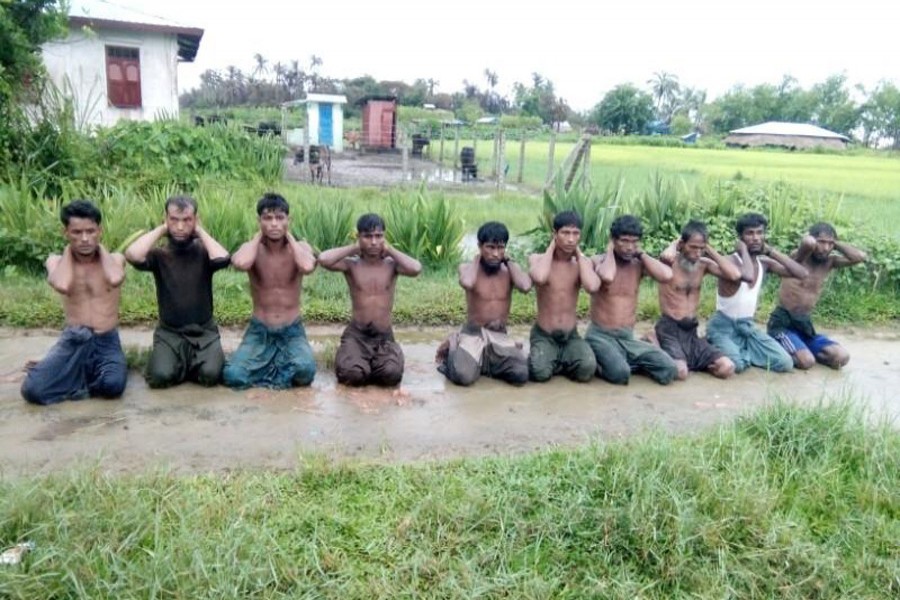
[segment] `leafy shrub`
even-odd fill
[[[292,219],[292,226],[295,237],[306,240],[313,248],[317,254],[330,248],[343,246],[349,243],[354,229],[354,223],[350,204],[342,199],[334,201],[325,201],[321,198],[317,200],[304,202],[297,211],[298,215]]]
[[[461,259],[460,243],[464,234],[463,222],[459,215],[454,214],[448,201],[442,195],[434,199],[429,197],[422,185],[412,198],[404,198],[397,195],[392,196],[386,219],[386,235],[390,243],[401,251],[423,262],[426,266],[437,269],[445,269],[455,267]]]

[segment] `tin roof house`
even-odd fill
[[[818,147],[841,150],[846,148],[850,139],[846,136],[809,124],[778,122],[774,121],[730,131],[724,141],[728,146],[739,147],[779,146],[793,150],[798,149],[808,149]]]
[[[73,101],[77,121],[81,126],[112,125],[121,119],[136,120],[153,120],[163,117],[177,117],[179,112],[177,70],[179,62],[192,62],[197,54],[204,31],[107,1],[90,3],[74,1],[69,9],[68,37],[46,43],[42,48],[43,61],[51,79],[59,90]]]

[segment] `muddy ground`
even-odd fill
[[[54,343],[56,331],[0,330],[0,468],[4,474],[54,472],[87,462],[113,472],[131,472],[162,466],[178,473],[219,472],[242,468],[293,468],[305,453],[322,453],[336,459],[352,457],[378,461],[417,461],[466,456],[519,453],[555,445],[568,446],[595,440],[612,440],[651,429],[675,433],[694,432],[733,418],[776,397],[787,396],[798,402],[816,402],[823,396],[850,392],[863,399],[875,415],[886,415],[900,423],[900,331],[845,330],[832,333],[848,347],[853,360],[841,373],[818,366],[810,371],[776,376],[755,368],[724,383],[704,374],[693,374],[688,381],[662,387],[639,375],[627,386],[613,386],[599,380],[580,385],[559,378],[517,389],[485,378],[469,389],[452,386],[433,368],[434,349],[447,330],[402,329],[396,333],[407,357],[407,371],[400,389],[350,389],[336,384],[333,373],[322,365],[311,388],[276,392],[259,389],[237,392],[222,387],[207,389],[189,383],[166,391],[148,390],[140,373],[132,371],[124,397],[116,401],[87,400],[46,407],[27,405],[18,394],[23,363],[40,356]],[[308,331],[315,350],[334,348],[340,329],[310,325]],[[147,329],[122,330],[125,347],[149,347],[152,332]],[[226,353],[236,348],[241,332],[229,329],[222,333]],[[526,330],[517,330],[518,338],[526,337]]]

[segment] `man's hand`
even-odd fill
[[[815,238],[811,235],[807,234],[802,237],[801,243],[801,248],[811,252],[815,249],[817,242]]]
[[[735,244],[735,251],[740,257],[749,251],[745,243],[738,237]]]

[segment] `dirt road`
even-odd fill
[[[407,356],[407,369],[401,390],[351,389],[336,384],[333,373],[321,367],[311,388],[287,391],[208,389],[189,384],[165,391],[148,390],[140,373],[132,372],[124,398],[116,401],[87,400],[48,407],[30,406],[19,397],[20,369],[26,360],[41,357],[55,340],[56,331],[0,330],[0,467],[4,474],[53,472],[89,462],[113,472],[131,472],[159,466],[185,473],[251,468],[292,468],[304,452],[322,453],[336,458],[351,457],[385,461],[407,461],[522,452],[551,445],[575,445],[594,439],[608,440],[656,427],[669,432],[690,432],[719,423],[781,395],[804,403],[848,391],[864,399],[875,414],[886,414],[900,423],[900,331],[846,330],[832,333],[848,347],[853,360],[842,373],[820,368],[778,376],[754,369],[724,383],[704,374],[693,374],[688,381],[663,387],[636,375],[629,386],[613,386],[600,381],[580,385],[558,378],[548,383],[515,388],[486,379],[469,388],[454,387],[435,371],[432,359],[439,340],[448,330],[409,330],[396,332]],[[337,340],[339,329],[311,326],[307,328],[315,350]],[[130,329],[121,332],[125,346],[148,347],[151,331]],[[224,331],[225,352],[236,348],[241,331]],[[524,339],[524,329],[514,333]]]

